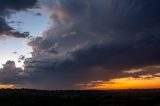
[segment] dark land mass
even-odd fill
[[[109,90],[105,91],[91,90],[64,90],[50,91],[42,90],[22,89],[1,89],[0,92],[0,106],[160,106],[160,89],[140,90]]]

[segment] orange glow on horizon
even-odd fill
[[[160,77],[143,76],[142,76],[139,78],[135,78],[131,77],[121,78],[113,79],[109,81],[104,81],[100,83],[96,84],[91,83],[87,84],[91,86],[88,86],[84,88],[86,89],[95,89],[100,90],[115,89],[115,90],[118,89],[116,90],[121,89],[149,89],[156,88],[160,88]],[[150,77],[152,78],[149,78]]]
[[[8,89],[11,88],[9,89],[15,88],[15,85],[9,84],[0,84],[0,89]]]

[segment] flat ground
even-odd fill
[[[160,106],[160,89],[140,90],[119,90],[113,91],[115,90],[101,91],[76,91],[72,90],[64,91],[51,91],[39,90],[19,89],[3,89],[1,90],[0,91],[0,106],[47,106],[127,106],[142,106],[140,105],[150,106],[154,105],[155,106]]]

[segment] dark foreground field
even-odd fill
[[[152,90],[129,90],[109,91],[46,91],[38,90],[16,89],[8,89],[6,90],[0,90],[0,106],[127,106],[125,105],[132,106],[141,106],[143,105],[148,106],[152,106],[152,105],[156,106],[160,106],[160,90],[156,89]]]

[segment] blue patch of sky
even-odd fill
[[[13,14],[10,18],[6,19],[8,22],[15,21],[15,23],[11,23],[9,25],[15,29],[21,32],[26,32],[26,31],[30,32],[30,35],[35,37],[37,36],[41,36],[41,34],[47,26],[48,19],[48,15],[40,10],[38,9],[36,9],[32,10],[34,9],[27,11],[16,12],[18,13]],[[37,15],[35,14],[39,13],[42,15]],[[16,23],[17,22],[22,22],[20,23]]]
[[[40,10],[36,9],[32,10],[26,11],[24,11],[13,14],[11,17],[6,19],[7,22],[11,22],[8,24],[16,30],[21,31],[19,32],[24,32],[29,31],[31,36],[35,37],[39,36],[43,36],[41,34],[47,27],[48,23],[47,25],[48,19],[48,15]],[[27,58],[31,57],[30,51],[31,52],[32,52],[32,48],[28,46],[27,47],[27,43],[26,39],[14,38],[10,37],[12,38],[0,39],[0,46],[1,50],[0,55],[0,67],[2,67],[2,64],[9,60],[15,61],[17,66],[20,67],[21,67],[23,66],[23,62],[19,63],[18,61],[18,57],[21,55],[25,55]],[[41,15],[39,16],[36,15],[36,13],[41,13]],[[14,52],[18,52],[16,54],[12,53]],[[15,23],[12,22],[14,21]],[[16,23],[19,22],[21,23]]]

